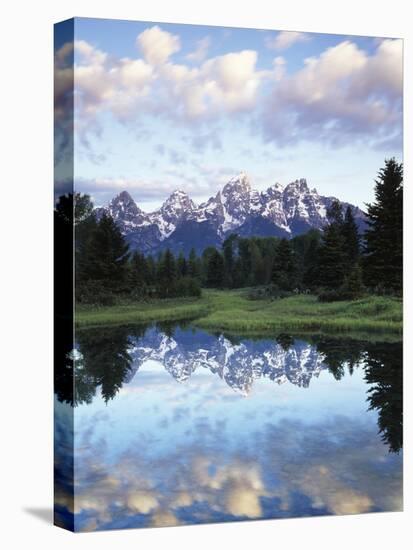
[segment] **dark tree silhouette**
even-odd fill
[[[403,165],[398,163],[394,158],[385,161],[385,167],[381,169],[375,182],[375,202],[367,205],[368,228],[365,234],[365,248],[364,273],[366,284],[370,287],[381,287],[386,291],[401,293],[402,288],[403,272],[403,260],[402,253],[403,239],[402,235],[403,215]]]
[[[371,344],[367,346],[365,378],[368,383],[372,385],[368,392],[369,410],[378,410],[378,418],[379,432],[384,442],[388,445],[391,452],[398,453],[403,446],[403,398],[402,355],[402,342],[397,343],[383,343]]]
[[[322,242],[319,254],[319,260],[318,275],[319,283],[324,287],[331,289],[337,289],[342,285],[346,271],[346,258],[344,248],[343,225],[343,219],[342,208],[338,201],[334,201],[328,210],[327,215],[329,223],[324,228],[322,234]]]
[[[129,352],[131,345],[129,338],[129,330],[121,328],[80,331],[77,334],[77,341],[80,355],[79,362],[83,368],[76,370],[75,386],[81,384],[83,394],[94,395],[96,387],[100,386],[102,397],[106,402],[114,398],[130,371],[131,359]],[[78,378],[80,371],[82,375]]]
[[[207,286],[215,288],[222,288],[224,281],[224,261],[223,257],[217,250],[213,249],[208,259],[207,268],[206,278],[206,282]]]
[[[273,284],[274,284],[283,290],[290,290],[294,288],[297,282],[296,279],[296,266],[293,249],[290,243],[287,239],[281,239],[277,248],[274,260],[271,278]]]

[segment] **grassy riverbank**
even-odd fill
[[[76,323],[79,328],[95,326],[124,325],[154,322],[192,320],[194,325],[209,330],[217,330],[236,333],[263,334],[284,332],[297,333],[311,332],[336,333],[387,333],[401,336],[402,326],[402,301],[395,298],[371,296],[355,301],[320,303],[315,296],[302,295],[276,300],[248,300],[245,291],[210,291],[203,291],[202,299],[194,299],[155,300],[149,303],[140,303],[128,305],[94,308],[82,306],[77,309]]]
[[[143,324],[155,322],[179,321],[196,319],[208,315],[210,304],[210,300],[205,298],[196,299],[184,298],[176,299],[154,300],[146,303],[144,302],[134,304],[96,307],[78,306],[76,310],[76,325],[80,328],[101,326],[124,325]]]

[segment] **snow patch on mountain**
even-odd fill
[[[200,205],[196,205],[185,191],[179,190],[174,191],[157,211],[145,213],[125,190],[104,207],[97,209],[98,216],[105,212],[112,216],[127,239],[132,248],[139,248],[145,252],[153,252],[176,231],[178,227],[187,222],[203,223],[207,222],[210,229],[216,232],[217,242],[221,242],[228,235],[242,226],[247,227],[247,231],[253,231],[255,221],[260,218],[266,221],[269,228],[279,229],[284,234],[294,236],[312,228],[321,229],[326,223],[327,210],[335,198],[320,196],[315,188],[309,189],[306,179],[297,179],[284,187],[279,183],[275,183],[262,192],[252,188],[250,179],[244,171],[229,180],[222,190]],[[351,205],[356,219],[364,221],[364,213],[359,209]],[[344,208],[349,203],[342,203]],[[201,242],[198,249],[203,249]]]

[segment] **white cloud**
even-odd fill
[[[152,65],[159,65],[165,63],[169,58],[173,54],[180,50],[180,41],[179,37],[163,30],[158,26],[154,26],[142,32],[137,38],[137,44],[142,50],[145,60]]]
[[[274,59],[273,64],[273,71],[275,80],[279,81],[280,80],[284,77],[285,73],[286,62],[284,58],[282,56],[278,56]]]
[[[202,62],[207,56],[211,41],[209,37],[207,36],[198,41],[196,49],[185,57],[189,60],[196,62]]]
[[[327,49],[318,56],[305,59],[303,68],[295,72],[288,71],[285,56],[275,56],[272,67],[266,70],[257,70],[258,54],[254,49],[231,52],[201,61],[209,45],[207,38],[200,40],[197,49],[189,55],[192,64],[173,63],[171,56],[180,49],[180,38],[154,25],[138,35],[137,42],[143,53],[143,58],[116,58],[83,40],[64,45],[56,54],[56,68],[58,72],[56,91],[56,112],[65,107],[64,101],[71,86],[70,57],[75,54],[75,126],[85,142],[87,133],[99,131],[99,114],[108,111],[120,122],[136,127],[139,113],[152,114],[169,120],[206,135],[207,128],[199,127],[200,123],[209,125],[229,116],[242,112],[254,115],[254,131],[262,130],[265,140],[285,144],[300,140],[323,140],[337,145],[359,138],[382,143],[399,139],[401,131],[402,65],[402,40],[385,39],[377,43],[375,52],[369,53],[351,41],[347,40]],[[307,37],[301,33],[282,31],[275,38],[278,50]]]
[[[324,51],[319,57],[307,58],[303,69],[291,75],[283,77],[274,87],[273,93],[266,105],[263,121],[264,133],[267,139],[286,143],[304,139],[316,139],[338,144],[362,137],[371,141],[382,139],[384,135],[388,137],[401,131],[401,102],[402,78],[401,40],[385,40],[378,47],[375,53],[370,55],[351,41],[345,41]]]
[[[290,48],[293,44],[310,40],[310,36],[306,33],[294,31],[281,31],[273,38],[268,38],[266,42],[267,46],[272,49],[280,50],[284,50]]]
[[[165,64],[160,71],[164,86],[167,91],[166,98],[170,105],[170,94],[174,96],[175,101],[169,113],[166,106],[164,113],[173,117],[181,117],[189,119],[210,118],[218,114],[236,112],[253,108],[260,82],[264,74],[256,70],[257,52],[250,50],[244,50],[240,52],[230,53],[212,58],[206,61],[199,67],[189,68],[185,65],[180,65],[169,63]]]

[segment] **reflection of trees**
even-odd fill
[[[378,343],[360,342],[352,340],[344,340],[324,339],[317,342],[317,350],[325,355],[325,361],[334,377],[339,380],[343,377],[347,368],[351,375],[355,367],[363,362],[365,366],[365,381],[371,385],[367,392],[367,398],[369,405],[369,410],[378,410],[378,418],[379,432],[382,436],[382,440],[388,445],[391,452],[399,452],[402,447],[402,343]]]
[[[288,351],[290,347],[294,344],[294,338],[290,335],[283,333],[282,333],[277,336],[276,340],[278,344],[280,344],[284,351]]]
[[[378,410],[378,418],[379,432],[384,442],[388,445],[391,452],[398,453],[402,447],[403,439],[403,405],[402,382],[402,343],[393,343],[395,344],[381,343],[367,345],[365,379],[371,386],[368,391],[369,410]]]
[[[365,347],[365,343],[353,340],[324,339],[317,341],[317,351],[321,353],[325,356],[325,362],[328,366],[330,371],[336,380],[340,380],[344,376],[346,367],[350,375],[353,373],[355,367],[359,365],[363,355],[363,350]]]
[[[144,335],[146,327],[139,327],[133,329],[125,328],[95,329],[80,331],[76,334],[78,348],[67,355],[67,360],[61,363],[62,367],[57,379],[56,392],[59,401],[66,402],[73,406],[90,403],[95,395],[97,387],[100,386],[103,399],[107,402],[116,396],[131,368],[131,358],[129,354],[130,345],[130,337],[136,336],[138,338]],[[73,382],[73,367],[74,369],[74,385]]]
[[[130,347],[129,335],[131,330],[122,328],[105,329],[81,331],[76,335],[80,354],[79,359],[75,360],[75,388],[77,403],[90,402],[95,393],[96,386],[100,386],[103,399],[107,402],[115,397],[131,367],[131,358],[128,352]]]

